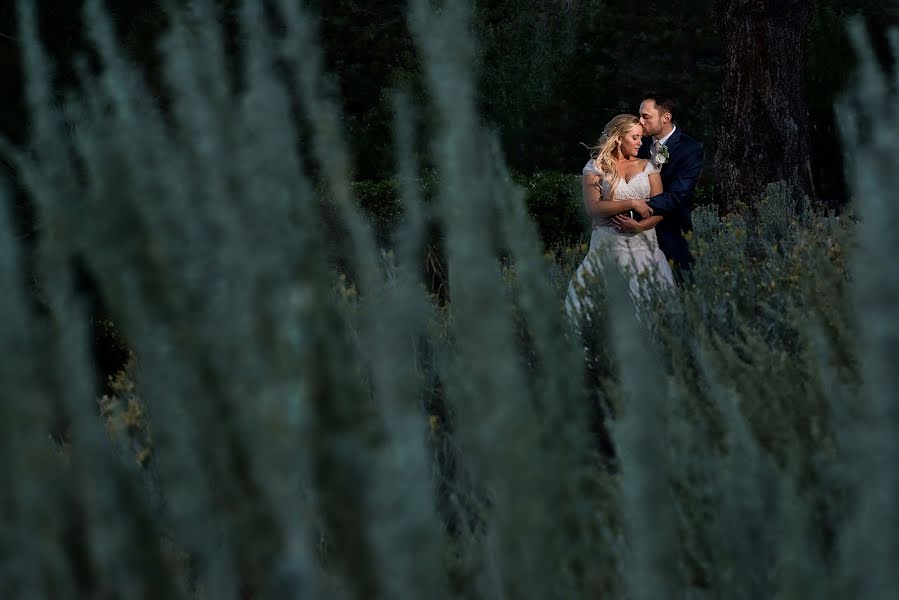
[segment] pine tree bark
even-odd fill
[[[722,39],[724,52],[723,63],[724,74],[721,118],[717,127],[715,161],[715,200],[722,212],[731,212],[738,203],[751,204],[764,193],[768,183],[783,181],[798,195],[811,192],[806,108],[802,77],[805,35],[811,12],[811,0],[716,0],[717,27]]]

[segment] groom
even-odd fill
[[[673,98],[665,94],[652,92],[644,94],[639,109],[640,122],[644,130],[643,144],[637,158],[649,158],[655,166],[660,167],[664,192],[649,199],[648,204],[653,210],[653,214],[663,216],[662,221],[655,227],[659,245],[669,262],[673,263],[676,278],[681,282],[685,272],[689,271],[693,261],[684,235],[692,231],[691,214],[694,192],[703,162],[703,146],[680,129],[675,124],[677,105]]]

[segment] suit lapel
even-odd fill
[[[671,135],[665,143],[665,145],[669,151],[668,165],[669,164],[674,161],[676,149],[675,149],[681,137],[681,131],[678,127]],[[670,167],[666,169],[664,164],[661,169],[661,175],[664,187],[667,188],[670,182],[672,175],[672,170]]]
[[[668,146],[669,152],[673,151],[674,146],[680,141],[681,135],[681,131],[678,127],[672,134],[670,138],[666,141],[665,146]]]

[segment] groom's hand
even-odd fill
[[[652,215],[654,211],[649,206],[645,200],[640,199],[632,200],[632,209],[640,215],[641,219],[645,219]]]
[[[635,233],[642,231],[642,227],[640,226],[639,222],[630,217],[625,214],[614,215],[611,220],[614,225],[616,230],[620,232]]]

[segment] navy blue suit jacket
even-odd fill
[[[661,166],[661,176],[663,187],[663,192],[651,198],[648,203],[656,215],[660,215],[664,219],[655,227],[660,247],[666,257],[682,270],[690,269],[692,258],[684,234],[693,230],[691,215],[694,192],[703,163],[703,148],[701,144],[677,128],[665,144],[669,151],[668,162]],[[638,157],[648,159],[650,147],[654,141],[652,137],[644,137]]]

